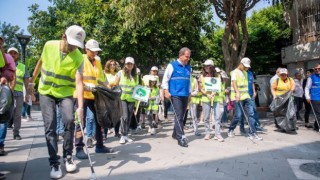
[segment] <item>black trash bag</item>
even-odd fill
[[[295,131],[296,129],[296,107],[294,103],[293,97],[291,96],[291,92],[288,92],[284,94],[275,98],[270,105],[270,109],[274,114],[275,121],[276,125],[276,127],[282,131],[289,132]]]
[[[0,123],[5,123],[9,121],[12,118],[14,109],[14,99],[13,94],[9,86],[7,85],[0,85]]]
[[[114,125],[115,125],[119,122],[122,115],[121,102],[120,97],[122,92],[120,86],[116,86],[110,89],[103,86],[97,86],[96,85],[95,90],[93,93],[95,97],[95,104],[94,102],[97,117],[97,121],[102,128],[110,128]]]

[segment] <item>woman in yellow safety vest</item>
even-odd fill
[[[288,76],[288,70],[285,68],[281,68],[279,72],[280,76],[279,78],[274,81],[273,80],[272,87],[272,94],[274,99],[278,96],[282,95],[290,91],[293,93],[295,89],[295,83],[293,79],[289,77]]]
[[[115,80],[115,85],[120,85],[121,89],[122,89],[121,100],[122,109],[121,126],[121,138],[119,142],[120,144],[124,144],[127,142],[133,142],[133,140],[128,137],[128,133],[130,124],[131,117],[133,113],[135,102],[136,101],[132,98],[132,94],[135,87],[139,82],[136,70],[136,67],[134,63],[134,59],[131,57],[127,57],[125,60],[125,64],[122,70],[119,71]]]
[[[115,86],[116,73],[118,72],[117,66],[117,62],[113,59],[111,59],[106,62],[104,70],[105,75],[108,82],[108,87],[112,87]],[[117,124],[113,125],[114,127],[115,133],[115,137],[121,137],[119,132],[120,126],[120,120]],[[104,136],[106,137],[108,133],[108,128],[105,128],[104,132],[105,134]],[[110,127],[109,132],[109,134],[113,133],[112,129]]]
[[[221,78],[219,74],[216,72],[213,61],[209,59],[205,61],[202,71],[202,74],[199,79],[200,79],[200,84],[199,82],[201,93],[202,91],[202,99],[201,97],[202,106],[204,114],[205,128],[206,134],[204,139],[207,140],[211,139],[210,132],[210,115],[212,111],[212,119],[216,118],[215,119],[215,135],[214,139],[215,139],[221,142],[224,141],[220,133],[220,129],[221,119],[223,111],[223,104],[224,94],[223,96],[224,87],[221,87],[221,92],[216,93],[216,92],[211,91],[207,91],[206,88],[205,79],[208,78],[216,77],[217,78]]]
[[[157,112],[158,114],[159,107],[157,103],[156,104],[156,99],[159,93],[159,88],[157,84],[157,77],[155,76],[150,76],[149,79],[149,84],[148,86],[151,90],[150,97],[148,102],[148,106],[146,109],[147,119],[149,122],[149,128],[148,133],[151,133],[149,134],[154,135],[156,132],[155,127],[156,129],[156,122],[155,120]]]

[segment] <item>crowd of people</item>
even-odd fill
[[[40,58],[31,77],[25,65],[19,61],[19,51],[13,47],[8,49],[6,54],[2,47],[4,39],[0,38],[1,57],[6,63],[1,69],[1,84],[9,84],[13,92],[15,103],[12,118],[0,124],[0,155],[6,155],[4,148],[4,142],[8,128],[13,127],[13,140],[20,140],[21,117],[26,117],[31,121],[30,106],[32,104],[34,83],[41,72],[38,88],[41,110],[44,123],[45,137],[49,155],[49,163],[51,167],[50,177],[56,179],[61,178],[62,174],[58,151],[58,141],[61,136],[63,140],[62,158],[67,172],[74,172],[77,168],[73,160],[73,150],[75,146],[75,156],[79,159],[88,159],[88,154],[84,150],[84,146],[91,148],[95,147],[95,153],[112,153],[113,149],[104,145],[107,138],[112,133],[119,138],[120,145],[135,141],[129,135],[130,128],[135,124],[134,128],[138,133],[141,129],[148,128],[149,135],[156,135],[161,121],[168,121],[168,111],[171,107],[173,114],[173,131],[172,138],[176,140],[179,146],[188,148],[188,141],[184,132],[186,128],[192,129],[195,136],[204,136],[204,140],[213,139],[223,143],[226,137],[221,136],[222,124],[226,124],[229,111],[233,111],[233,117],[228,128],[227,136],[231,138],[235,136],[234,130],[239,122],[240,126],[240,133],[253,141],[262,139],[257,132],[267,131],[260,123],[255,100],[257,94],[253,74],[251,70],[251,61],[248,57],[242,58],[237,68],[230,72],[230,76],[218,67],[209,59],[203,63],[201,74],[194,75],[189,62],[191,55],[191,50],[186,47],[181,48],[177,59],[167,65],[161,82],[158,67],[154,66],[150,69],[150,73],[142,77],[140,70],[136,65],[134,58],[126,56],[122,70],[117,61],[112,59],[107,61],[103,69],[98,53],[102,50],[96,40],[90,39],[84,44],[86,33],[80,26],[74,25],[66,29],[61,40],[51,40],[45,44]],[[315,68],[307,71],[307,78],[303,80],[300,72],[295,73],[295,79],[288,77],[288,70],[284,68],[278,68],[276,74],[270,81],[271,90],[274,100],[289,92],[294,100],[296,109],[294,117],[291,121],[301,120],[300,112],[304,103],[305,109],[304,119],[306,128],[313,128],[318,131],[319,127],[316,121],[312,127],[309,121],[309,115],[312,109],[317,117],[320,117],[320,63]],[[122,91],[120,99],[121,105],[121,119],[111,127],[102,127],[97,121],[97,113],[95,107],[95,97],[93,93],[98,85],[108,88],[120,86]],[[150,89],[150,94],[148,103],[135,100],[132,95],[136,86],[144,86]],[[276,118],[275,125],[282,131],[287,132]],[[199,129],[200,120],[204,122],[204,135]],[[83,137],[81,126],[86,129],[87,138]],[[164,119],[160,120],[159,115],[160,107],[162,110]],[[75,122],[75,111],[82,124]],[[187,123],[188,112],[191,116],[190,127]],[[248,130],[245,129],[245,123],[249,126]],[[84,54],[78,48],[85,49]],[[217,87],[210,89],[217,82]],[[293,132],[298,128],[294,127]]]

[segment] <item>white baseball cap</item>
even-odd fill
[[[279,74],[288,74],[288,70],[285,68],[281,68],[279,72]]]
[[[214,64],[212,60],[211,59],[207,59],[203,64],[203,65],[208,66],[209,65],[214,66]]]
[[[73,25],[68,28],[67,29],[65,33],[67,38],[67,42],[71,45],[73,45],[82,48],[84,47],[84,40],[86,36],[85,32],[82,27],[81,27],[77,25]]]
[[[8,49],[7,52],[8,53],[12,51],[14,51],[19,54],[18,49],[14,47],[12,47]]]
[[[154,65],[151,69],[151,70],[158,71],[158,68],[155,66]]]
[[[149,81],[157,81],[157,80],[156,76],[152,75],[149,77]]]
[[[102,51],[99,47],[99,43],[95,40],[94,39],[89,39],[91,40],[87,41],[86,45],[84,46],[91,51],[97,52],[98,51]]]
[[[250,68],[251,66],[250,67],[251,60],[249,58],[245,57],[241,59],[241,62],[245,67]]]
[[[130,57],[126,57],[125,62],[125,64],[130,63],[134,64],[134,58]]]
[[[215,67],[216,72],[220,73],[221,71],[222,70],[218,67]]]

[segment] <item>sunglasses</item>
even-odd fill
[[[320,68],[313,68],[316,70],[320,70]]]

